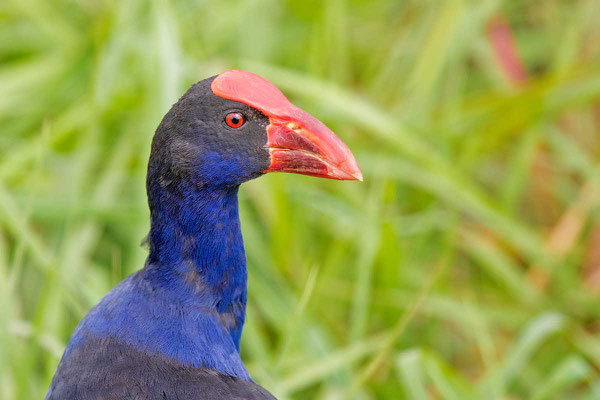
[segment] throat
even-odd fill
[[[149,188],[149,198],[151,213],[151,228],[148,239],[150,247],[150,252],[144,274],[149,281],[167,291],[187,309],[216,316],[211,319],[221,325],[217,330],[225,329],[239,353],[240,339],[245,316],[247,289],[247,275],[245,254],[240,225],[237,195],[239,187],[219,188],[199,188],[181,182],[177,188],[163,187]]]

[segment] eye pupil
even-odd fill
[[[228,126],[232,128],[237,128],[241,127],[244,123],[244,116],[240,113],[234,112],[236,113],[230,113],[226,116],[225,120]]]

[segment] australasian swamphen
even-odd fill
[[[290,172],[342,180],[362,180],[362,174],[351,152],[339,138],[320,121],[294,105],[269,81],[247,71],[231,70],[194,84],[164,117],[154,136],[148,168],[147,189],[152,224],[148,235],[149,255],[144,268],[125,279],[92,308],[74,331],[52,381],[46,399],[56,400],[95,399],[119,400],[130,399],[273,399],[272,395],[252,381],[240,357],[239,349],[247,299],[247,276],[245,252],[240,227],[237,196],[239,184],[268,172]]]

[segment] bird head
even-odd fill
[[[292,104],[275,85],[262,77],[246,71],[230,70],[193,85],[165,116],[158,129],[154,138],[149,168],[149,179],[157,179],[162,187],[187,176],[196,184],[208,187],[220,187],[237,186],[243,182],[269,172],[287,172],[341,180],[362,180],[362,173],[350,150],[328,127],[313,116]],[[159,176],[150,177],[152,171],[159,172]]]

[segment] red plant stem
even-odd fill
[[[506,19],[502,16],[496,16],[489,21],[487,28],[487,35],[500,68],[505,75],[508,81],[515,86],[522,86],[526,84],[528,80],[528,75],[523,62],[520,56],[510,27]]]

